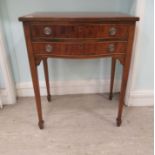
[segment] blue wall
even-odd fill
[[[25,1],[17,0],[12,1],[12,0],[5,0],[1,1],[1,5],[3,16],[4,28],[6,33],[6,37],[8,42],[9,49],[12,66],[14,72],[14,76],[17,83],[20,82],[26,82],[31,80],[29,68],[25,43],[22,24],[18,21],[18,17],[31,12],[38,11],[118,11],[119,7],[119,4],[117,0],[95,0],[97,1],[91,0],[70,0],[64,1],[56,0],[58,1],[50,0],[43,1],[39,0],[32,0],[34,1],[29,0]],[[71,60],[64,60],[59,59],[55,60],[51,60],[49,63],[50,69],[50,76],[52,80],[79,80],[84,79],[82,80],[95,79],[101,79],[108,78],[107,75],[109,76],[109,70],[107,66],[109,67],[109,60],[89,60],[85,61],[79,60],[75,61]],[[42,67],[40,67],[40,80],[44,80],[43,74]],[[8,13],[5,13],[7,9]],[[9,25],[8,23],[9,20]]]
[[[44,0],[46,1],[38,0],[29,0],[25,1],[17,0],[0,0],[1,13],[2,11],[1,17],[3,21],[4,30],[6,35],[6,42],[9,50],[9,54],[12,66],[14,76],[16,83],[26,82],[31,81],[31,79],[28,62],[25,42],[24,37],[22,23],[18,22],[18,17],[27,14],[31,12],[40,11],[109,11],[130,12],[135,6],[135,0],[80,0],[64,0],[66,1],[58,0]],[[80,60],[70,60],[54,59],[49,61],[50,79],[55,80],[79,80],[102,79],[109,79],[110,71],[110,62],[108,58],[107,59],[91,60],[84,61]],[[138,89],[153,89],[153,72],[152,68],[153,62],[153,37],[150,35],[153,29],[152,23],[153,13],[152,14],[153,8],[153,0],[149,0],[146,6],[147,12],[145,16],[145,22],[143,38],[142,43],[142,50],[140,55],[139,66],[139,71],[135,88]],[[41,65],[39,73],[40,80],[44,80],[43,71]],[[119,77],[121,70],[120,64],[117,66],[120,69],[116,72],[119,79]],[[147,41],[147,46],[145,45]]]
[[[133,90],[137,91],[145,91],[150,90],[148,91],[153,91],[154,87],[154,39],[153,35],[154,29],[154,21],[153,23],[154,15],[154,0],[148,0],[142,1],[142,3],[145,2],[145,5],[143,6],[137,6],[142,4],[137,2],[139,1],[133,0],[129,0],[127,1],[122,1],[122,6],[123,4],[122,10],[123,12],[127,12],[126,11],[133,15],[137,14],[136,13],[136,9],[137,7],[139,8],[138,12],[142,12],[139,14],[142,14],[142,18],[140,18],[139,25],[137,45],[138,47],[136,52],[138,52],[136,59],[135,58],[136,64],[134,70],[136,70],[136,74],[135,76]],[[143,8],[140,7],[144,7],[144,11]]]
[[[0,69],[0,88],[4,88],[5,87],[4,82],[4,76],[3,78],[1,67]]]
[[[140,22],[141,26],[141,31],[139,43],[138,48],[139,46],[139,57],[137,68],[136,79],[134,88],[137,90],[139,89],[142,90],[153,90],[154,86],[154,39],[153,35],[154,30],[154,26],[153,22],[154,16],[153,17],[154,11],[153,4],[153,0],[147,0],[145,4],[144,19],[140,19],[143,20]]]

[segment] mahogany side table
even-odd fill
[[[36,104],[39,122],[38,124],[40,129],[44,129],[44,123],[42,115],[42,111],[40,94],[38,77],[37,68],[41,61],[43,61],[44,70],[47,89],[47,98],[49,102],[51,99],[48,72],[47,58],[61,58],[84,59],[88,59],[106,57],[111,57],[112,61],[111,73],[110,92],[109,99],[113,99],[112,98],[114,79],[116,60],[118,59],[123,66],[122,80],[121,85],[120,96],[119,100],[118,113],[116,121],[117,126],[120,126],[122,121],[122,114],[126,89],[128,78],[130,66],[131,57],[132,53],[132,47],[134,38],[134,34],[136,22],[139,18],[122,13],[90,12],[66,12],[62,13],[56,12],[40,12],[36,13],[33,13],[19,18],[23,23],[29,61],[33,84],[35,94]]]

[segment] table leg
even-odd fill
[[[125,64],[123,67],[123,71],[122,78],[121,88],[119,102],[119,106],[118,113],[116,121],[117,121],[117,126],[120,126],[122,122],[122,118],[121,120],[122,116],[123,108],[125,104],[124,103],[125,96],[127,84],[129,72],[129,64]]]
[[[49,79],[48,68],[47,59],[44,59],[43,61],[44,71],[46,84],[47,92],[47,100],[50,101],[51,101],[50,88]]]
[[[39,81],[38,77],[37,64],[36,66],[34,61],[32,62],[33,61],[29,62],[32,64],[30,66],[31,72],[33,85],[34,89],[36,104],[37,112],[39,121],[38,124],[39,128],[42,129],[44,128],[44,122],[42,117],[42,113],[41,100],[39,86]]]
[[[42,129],[44,128],[44,123],[42,115],[41,99],[40,95],[39,84],[38,73],[37,69],[37,65],[39,65],[41,61],[41,59],[36,59],[36,58],[33,54],[33,50],[32,48],[31,41],[30,37],[31,38],[30,34],[31,34],[30,30],[30,26],[28,22],[27,21],[24,25],[24,29],[26,42],[28,51],[29,62],[30,66],[31,76],[32,76],[32,80],[34,91],[36,103],[37,112],[39,121],[38,124],[39,128]],[[37,64],[37,60],[39,60],[38,62]]]
[[[110,90],[109,99],[112,100],[113,94],[113,89],[114,81],[115,71],[116,63],[116,59],[114,58],[112,58],[111,69],[111,77],[110,86]]]

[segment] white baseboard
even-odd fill
[[[50,82],[50,86],[51,92],[53,95],[57,95],[74,94],[81,94],[96,93],[100,93],[109,92],[109,80],[81,80],[79,81],[64,81]],[[34,94],[33,87],[31,82],[27,82],[25,83],[21,83],[16,85],[17,95],[18,96],[34,96]],[[40,91],[42,96],[46,95],[46,87],[45,82],[40,82]],[[120,86],[120,82],[115,82],[114,91],[115,91],[119,90]]]
[[[52,95],[56,95],[75,94],[80,94],[99,93],[104,93],[109,92],[109,80],[85,80],[81,81],[64,81],[50,82],[50,87]],[[154,104],[154,94],[152,90],[151,91],[145,90],[137,90],[139,91],[134,91],[130,92],[130,94],[126,103],[127,103],[128,106],[153,106]],[[18,97],[23,97],[34,96],[33,86],[31,82],[26,82],[24,83],[20,83],[16,85],[16,92]],[[46,94],[46,89],[45,82],[40,82],[40,91],[42,96],[45,96]],[[0,94],[2,97],[2,102],[5,104],[7,104],[7,99],[5,90],[0,90]],[[115,81],[114,92],[119,92],[120,88],[120,81]]]
[[[154,91],[152,90],[137,90],[139,91],[134,91],[130,92],[130,95],[128,99],[127,104],[129,106],[153,106],[154,104]]]
[[[6,89],[0,89],[0,95],[1,103],[0,108],[1,108],[3,104],[9,104],[9,103],[7,99],[7,94]]]

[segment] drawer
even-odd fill
[[[40,24],[32,24],[31,27],[31,34],[33,39],[47,39],[61,38],[65,39],[70,38],[95,38],[112,39],[120,39],[127,40],[128,36],[129,25],[125,24],[79,24],[74,24],[58,25],[42,23]]]
[[[37,54],[42,54],[57,56],[65,56],[88,55],[97,55],[108,54],[121,53],[125,53],[127,48],[127,42],[93,42],[87,43],[89,42],[84,43],[74,42],[57,42],[53,43],[49,42],[50,43],[34,43],[32,44],[34,53]]]

